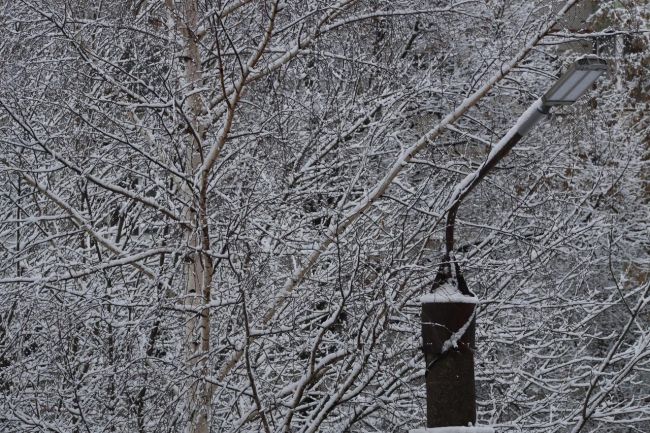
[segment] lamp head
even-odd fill
[[[579,97],[583,95],[586,91],[596,80],[599,76],[607,70],[607,63],[604,59],[594,56],[585,56],[574,63],[569,68],[560,78],[542,97],[543,104],[546,106],[567,105],[573,104]]]

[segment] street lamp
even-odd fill
[[[573,104],[607,69],[606,60],[593,56],[586,56],[577,60],[542,97],[537,100],[523,113],[515,124],[491,150],[488,156],[478,169],[466,176],[455,188],[446,208],[447,220],[445,235],[445,256],[433,283],[432,293],[422,296],[422,333],[426,364],[427,428],[462,426],[476,423],[474,367],[473,353],[475,348],[474,336],[477,299],[468,289],[453,255],[454,245],[454,232],[456,213],[463,200],[531,129],[536,124],[547,115],[553,106]],[[484,429],[473,429],[462,430],[468,432],[487,431]]]

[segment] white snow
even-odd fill
[[[441,353],[446,353],[449,349],[458,347],[458,343],[472,323],[474,319],[476,312],[476,307],[472,313],[472,314],[461,328],[457,331],[451,335],[449,339],[445,341],[441,349]]]
[[[465,303],[478,304],[478,298],[476,297],[463,295],[453,284],[445,284],[439,288],[433,293],[424,294],[421,298],[421,303]]]

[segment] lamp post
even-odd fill
[[[607,69],[607,61],[593,56],[586,56],[576,61],[541,98],[537,100],[523,113],[515,124],[493,148],[479,168],[465,177],[455,188],[446,208],[445,257],[433,284],[432,293],[422,296],[422,332],[426,366],[427,428],[474,425],[476,421],[474,366],[473,353],[475,349],[474,334],[477,299],[468,289],[453,255],[455,222],[456,214],[463,200],[531,129],[537,123],[548,114],[553,106],[573,104]],[[485,428],[471,428],[463,431],[485,432]]]

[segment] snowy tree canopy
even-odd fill
[[[502,432],[634,432],[650,430],[650,194],[648,162],[650,155],[650,12],[645,1],[403,0],[134,0],[111,2],[80,0],[8,0],[0,10],[0,432],[401,432],[424,425],[424,366],[420,337],[420,298],[429,291],[444,256],[445,213],[457,183],[479,166],[521,113],[580,55],[595,52],[609,61],[610,71],[575,105],[558,109],[523,140],[458,207],[454,255],[479,302],[477,317],[477,390],[479,423]]]

